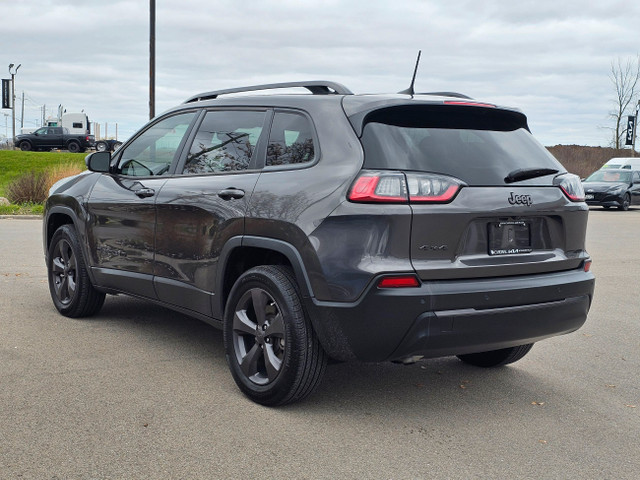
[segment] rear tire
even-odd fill
[[[80,152],[80,145],[79,143],[74,141],[70,141],[67,145],[67,150],[71,153],[76,153]]]
[[[68,317],[80,317],[91,316],[100,310],[105,300],[105,294],[98,291],[92,285],[75,228],[71,225],[63,225],[54,233],[49,247],[47,264],[50,293],[55,306],[60,313]]]
[[[227,362],[236,383],[242,392],[253,401],[266,406],[275,406],[296,402],[310,395],[318,386],[326,368],[327,356],[320,343],[303,308],[295,279],[290,269],[282,266],[267,265],[255,267],[247,271],[237,280],[230,293],[225,310],[223,335]]]
[[[101,152],[107,151],[109,150],[108,145],[106,142],[102,141],[98,141],[95,145],[96,151]]]
[[[533,346],[533,343],[504,349],[485,352],[461,355],[456,356],[463,362],[475,366],[487,368],[497,367],[509,364],[518,361],[528,353]]]

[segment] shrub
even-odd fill
[[[22,175],[8,185],[6,189],[6,195],[9,201],[14,204],[35,203],[41,203],[45,201],[48,193],[48,186],[47,176],[42,173],[38,173],[34,171]]]
[[[81,173],[84,169],[78,165],[73,163],[68,162],[62,164],[56,165],[47,170],[46,174],[47,180],[47,191],[58,181],[66,177],[69,177]]]

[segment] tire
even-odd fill
[[[98,142],[96,142],[95,147],[97,149],[95,150],[101,152],[110,150],[109,149],[108,145],[106,142],[100,141]]]
[[[105,299],[105,294],[98,291],[92,285],[75,228],[71,225],[62,225],[54,234],[49,246],[47,264],[49,287],[53,302],[58,311],[63,315],[74,318],[95,315],[101,308]]]
[[[255,267],[242,274],[232,288],[225,309],[223,334],[227,362],[236,383],[242,392],[253,401],[266,406],[275,406],[296,402],[310,395],[319,385],[327,364],[327,356],[320,343],[303,308],[294,276],[288,267],[268,265]]]
[[[23,151],[29,151],[33,148],[32,147],[29,141],[23,141],[21,142],[20,142],[19,146],[22,152]]]
[[[629,193],[626,193],[624,197],[623,198],[622,204],[618,207],[619,210],[624,211],[628,211],[631,202]]]
[[[80,145],[78,142],[74,141],[70,141],[67,145],[67,150],[71,153],[79,153],[80,151]]]
[[[504,349],[471,354],[460,355],[456,356],[465,363],[476,366],[487,368],[503,366],[517,361],[524,357],[529,352],[533,346],[533,343]]]

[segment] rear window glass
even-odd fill
[[[438,173],[456,177],[470,185],[503,185],[505,177],[514,170],[536,168],[550,168],[564,171],[563,167],[546,149],[535,140],[528,130],[525,117],[519,113],[480,107],[432,106],[395,107],[374,112],[367,117],[361,140],[365,151],[365,169],[394,169]]]

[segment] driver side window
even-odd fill
[[[196,114],[195,111],[164,118],[149,128],[124,149],[120,157],[118,173],[130,176],[154,176],[166,174],[189,127]]]

